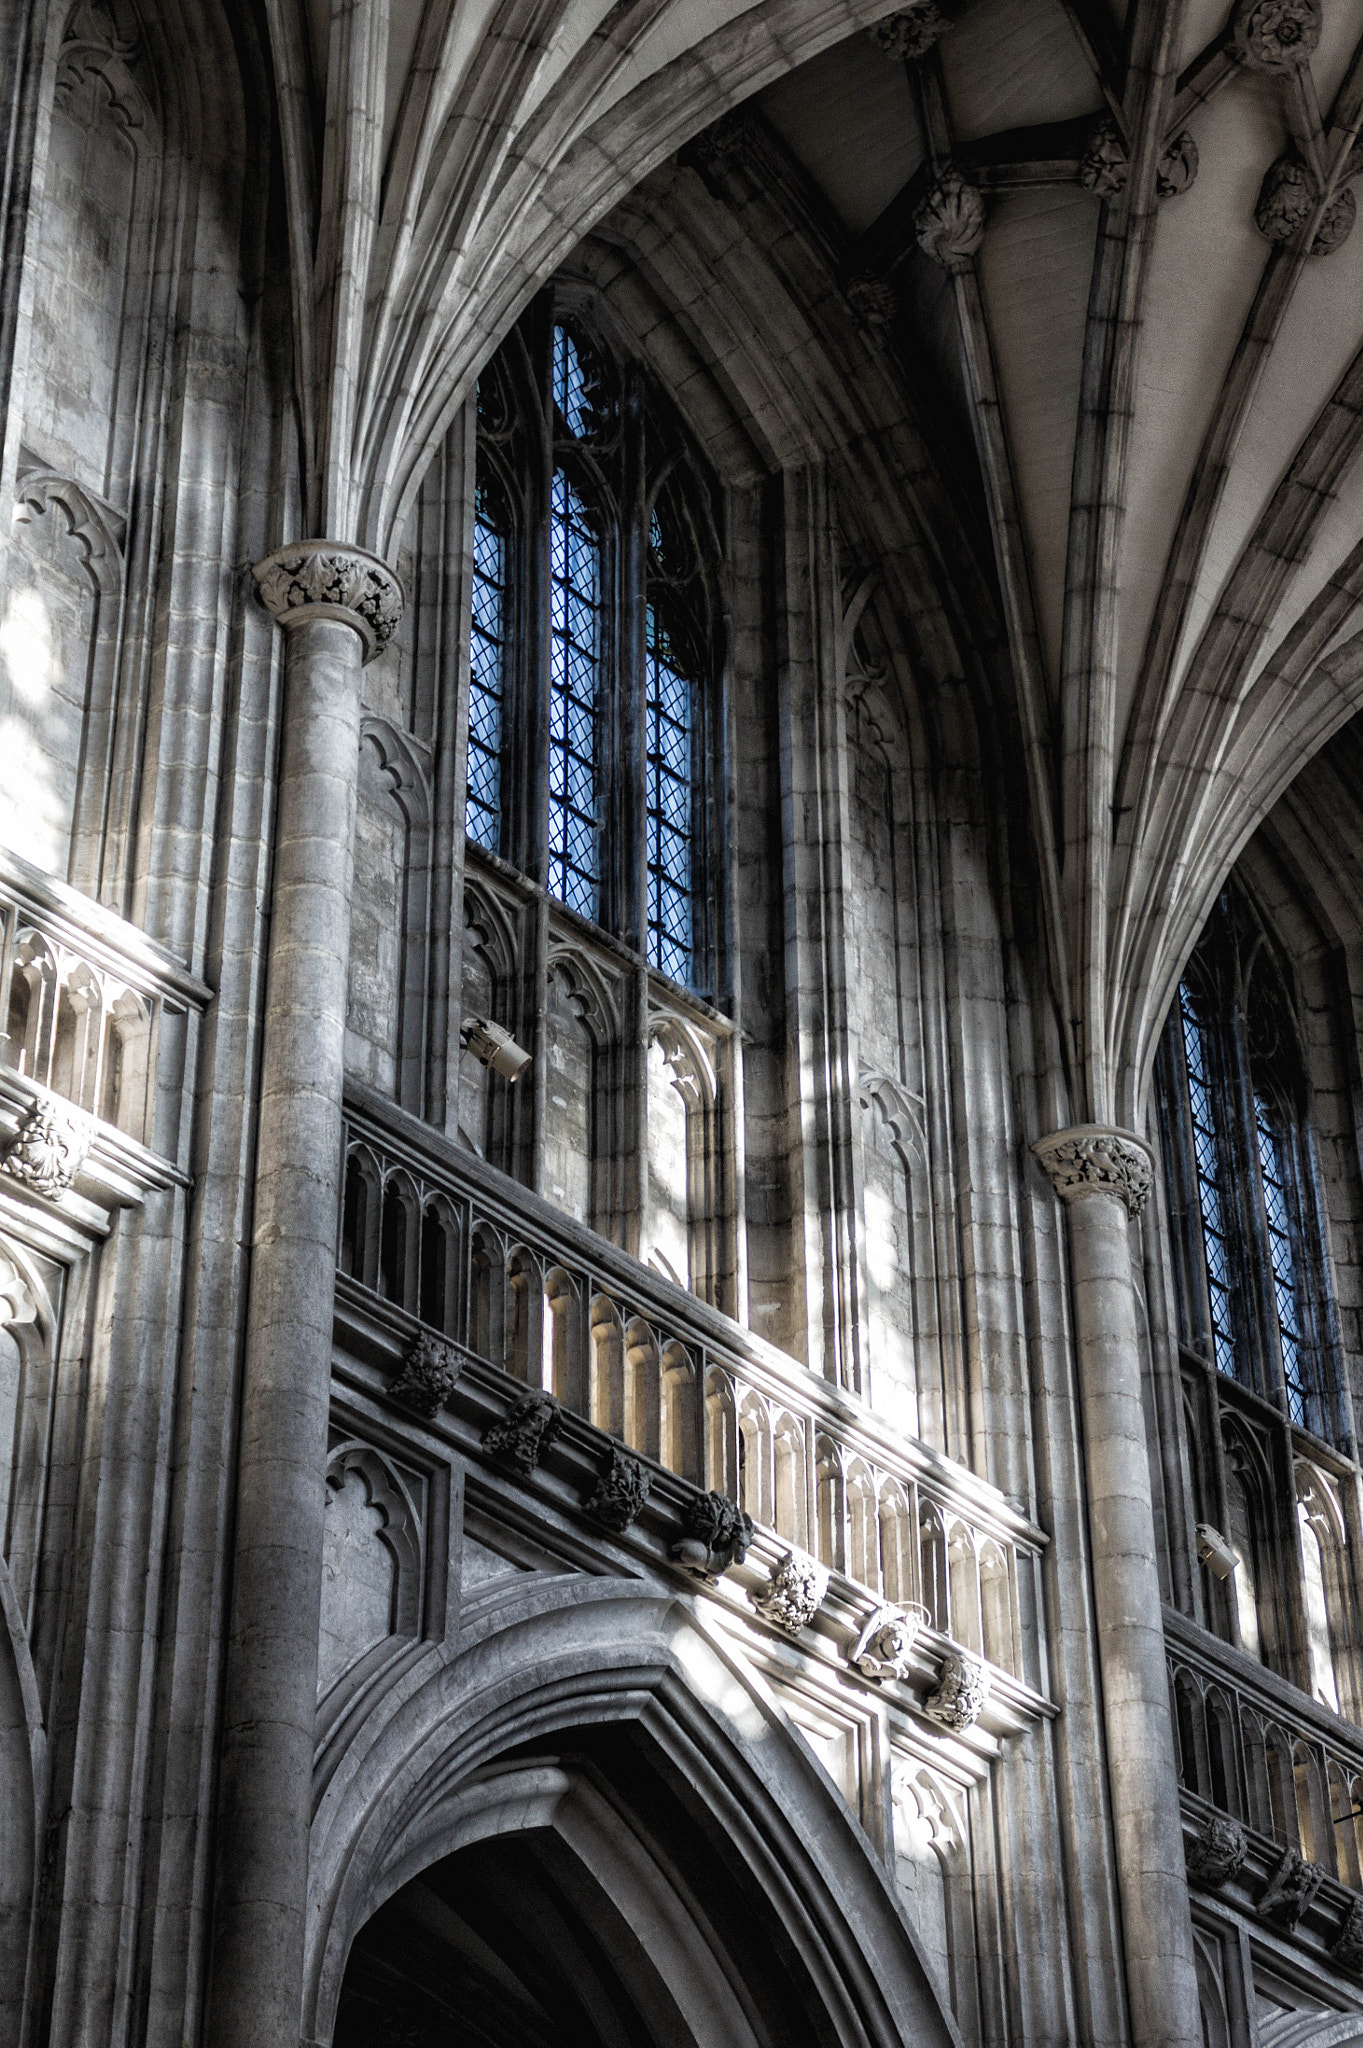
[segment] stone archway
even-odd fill
[[[449,2048],[540,2048],[616,2048],[945,2048],[958,2040],[885,1872],[855,1822],[772,1697],[687,1602],[636,1586],[568,1578],[517,1587],[454,1648],[437,1651],[378,1707],[331,1770],[315,1822],[306,2035],[345,2048],[373,2039],[377,2014],[407,2013],[402,2048],[440,2039]]]

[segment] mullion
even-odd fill
[[[1214,1363],[1231,1378],[1239,1378],[1235,1348],[1232,1257],[1225,1217],[1227,1207],[1204,1030],[1187,984],[1180,986],[1179,998],[1190,1117],[1193,1135],[1194,1170],[1201,1218]]]
[[[687,982],[691,977],[693,898],[692,756],[694,741],[694,686],[678,669],[670,640],[653,604],[646,613],[648,889],[649,955],[654,965],[677,981]]]
[[[552,489],[549,786],[549,890],[584,918],[595,918],[600,875],[598,801],[600,736],[601,550],[582,499],[562,468],[555,472]]]

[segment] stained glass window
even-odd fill
[[[1187,983],[1180,985],[1179,1000],[1194,1148],[1196,1182],[1201,1216],[1214,1360],[1219,1369],[1232,1377],[1237,1377],[1232,1308],[1232,1265],[1227,1232],[1231,1209],[1224,1180],[1223,1154],[1218,1136],[1206,1033]]]
[[[648,872],[648,952],[652,964],[679,982],[690,980],[693,948],[693,806],[694,685],[682,669],[656,606],[649,604],[646,613],[646,665]]]
[[[509,544],[504,521],[497,518],[493,496],[485,482],[477,490],[473,537],[472,613],[471,617],[469,716],[466,768],[465,833],[493,852],[499,849],[501,826],[501,767],[506,679]]]
[[[551,505],[551,612],[549,783],[549,889],[556,897],[584,917],[596,917],[599,876],[598,763],[599,751],[599,698],[602,630],[601,547],[581,495],[561,468],[554,475]]]
[[[570,433],[579,438],[590,428],[592,407],[588,376],[578,344],[566,327],[555,327],[553,341],[553,380],[554,402]]]
[[[1269,1242],[1270,1263],[1283,1373],[1289,1411],[1296,1423],[1319,1429],[1309,1350],[1302,1324],[1295,1265],[1292,1226],[1281,1145],[1271,1107],[1262,1092],[1255,1092],[1256,1137]]]

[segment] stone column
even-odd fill
[[[1202,2038],[1179,1809],[1141,1379],[1143,1350],[1132,1269],[1129,1223],[1143,1208],[1153,1180],[1150,1149],[1134,1134],[1098,1125],[1080,1125],[1041,1139],[1033,1149],[1069,1212],[1070,1261],[1103,1713],[1133,2043],[1139,2048],[1198,2048]]]
[[[213,2048],[298,2048],[300,2022],[337,1224],[341,1170],[343,1066],[362,666],[384,646],[402,615],[402,586],[380,560],[355,547],[310,540],[279,550],[254,567],[259,594],[286,634],[283,719],[267,973],[225,1704],[209,2026]]]

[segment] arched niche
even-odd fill
[[[393,1637],[414,1638],[420,1630],[423,1539],[419,1512],[397,1470],[372,1446],[348,1442],[336,1448],[328,1461],[323,1532],[323,1576],[319,1645],[318,1696],[322,1699],[355,1665]]]
[[[571,1216],[611,1235],[617,1148],[612,1141],[622,1109],[609,1055],[619,1041],[617,1009],[608,980],[579,949],[557,945],[550,952],[546,997],[546,1099],[544,1107],[544,1193]]]
[[[514,1031],[516,1022],[509,1010],[517,951],[516,916],[492,889],[482,886],[477,878],[466,873],[463,894],[463,930],[460,955],[460,1022],[471,1017],[487,1017]],[[458,1135],[463,1144],[498,1164],[504,1164],[507,1146],[506,1085],[468,1051],[461,1051],[458,1063]]]
[[[373,1960],[401,1953],[414,1920],[429,1932],[454,1932],[456,1957],[439,1941],[415,1991],[445,2005],[445,2039],[459,2048],[460,2003],[449,1987],[470,1981],[455,1922],[480,1927],[480,1962],[498,1956],[518,2041],[626,2039],[639,2048],[684,2041],[708,2048],[944,2048],[956,2038],[918,1939],[904,1921],[888,1875],[826,1776],[760,1680],[710,1636],[682,1604],[617,1583],[587,1583],[569,1600],[545,1581],[519,1586],[472,1622],[459,1647],[442,1646],[392,1715],[366,1718],[320,1798],[313,1826],[304,2023],[309,2038],[346,2044],[343,1999],[374,2008]]]
[[[368,716],[363,720],[359,749],[346,1030],[346,1062],[361,1079],[416,1112],[421,1108],[428,938],[429,796],[425,766],[409,738],[386,720]]]

